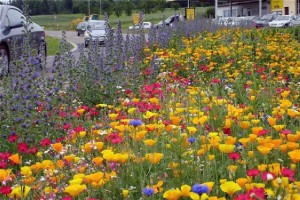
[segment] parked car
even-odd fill
[[[86,30],[86,26],[87,22],[81,22],[77,25],[76,30],[77,36],[80,36],[82,33],[83,35]]]
[[[10,62],[19,59],[19,56],[22,55],[22,48],[26,30],[29,30],[31,35],[29,43],[30,43],[32,49],[36,49],[38,53],[43,53],[46,57],[46,46],[45,33],[43,28],[37,24],[32,22],[31,24],[26,23],[26,19],[21,10],[13,6],[7,5],[0,5],[0,14],[1,12],[0,19],[0,76],[6,75],[9,71]],[[25,30],[25,24],[29,26]]]
[[[291,26],[299,26],[300,24],[300,15],[297,15],[295,18],[295,20],[291,22]]]
[[[174,22],[176,22],[177,20],[177,22],[185,20],[183,19],[185,18],[181,15],[173,15],[169,17],[164,20],[161,21],[154,25],[155,28],[159,28],[163,27],[164,23],[167,26],[172,26]]]
[[[264,15],[259,19],[258,20],[254,20],[255,26],[257,28],[267,27],[269,22],[273,21],[278,15],[277,13],[271,13],[273,14],[268,14]]]
[[[231,23],[232,19],[231,17],[220,17],[218,20],[218,25],[221,26],[227,26]]]
[[[86,26],[87,26],[86,30],[84,34],[84,39],[85,47],[88,47],[91,41],[92,42],[98,42],[99,45],[105,45],[105,41],[107,36],[107,32],[109,24],[106,21],[102,20],[92,20],[88,21]]]
[[[287,27],[291,26],[292,21],[294,21],[295,17],[292,15],[278,15],[274,20],[268,23],[269,25],[269,27]]]
[[[129,30],[139,29],[141,26],[143,29],[150,29],[152,25],[152,23],[150,22],[144,22],[143,21],[142,26],[139,25],[129,26]]]

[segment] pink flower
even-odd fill
[[[108,137],[108,139],[111,143],[116,144],[118,144],[122,142],[122,139],[119,135],[119,133],[111,133]]]
[[[281,133],[282,134],[287,135],[292,133],[292,131],[288,129],[284,129],[286,130],[282,130]]]
[[[24,142],[20,142],[22,143],[19,143],[17,148],[20,153],[27,153],[28,147],[28,145]]]
[[[40,142],[42,146],[48,146],[52,143],[51,142],[48,138],[43,138],[45,139],[41,140],[41,142]]]
[[[247,193],[250,198],[250,199],[263,200],[265,199],[265,193],[264,188],[258,188],[254,187],[254,188],[247,192]]]
[[[294,181],[295,179],[294,178],[295,172],[292,170],[288,168],[283,168],[281,171],[282,176],[287,177],[288,177],[290,181]]]
[[[247,175],[253,177],[257,176],[260,172],[258,169],[250,169],[248,170],[247,171]]]
[[[264,129],[262,131],[261,129],[258,133],[258,136],[263,136],[269,132],[268,130]]]
[[[229,155],[228,155],[230,159],[235,161],[239,159],[240,158],[240,154],[237,152],[231,152],[233,153],[229,153]]]
[[[8,137],[8,141],[12,143],[15,142],[18,138],[16,134],[12,134]]]
[[[211,81],[211,83],[215,83],[214,84],[222,82],[221,81],[221,80],[217,78],[213,78]]]
[[[273,173],[268,172],[264,172],[261,176],[263,180],[263,181],[268,182],[266,181],[274,180],[275,176]]]

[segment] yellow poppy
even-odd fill
[[[70,185],[65,188],[64,191],[64,192],[69,194],[69,195],[73,197],[77,197],[80,194],[86,189],[86,185],[74,184],[75,185]]]

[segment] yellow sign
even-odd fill
[[[187,20],[194,20],[195,18],[195,8],[186,8],[185,11],[185,15]]]
[[[139,23],[140,14],[133,14],[133,24],[136,25]]]
[[[283,9],[283,0],[271,0],[271,10],[274,10]]]

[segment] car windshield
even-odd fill
[[[91,30],[105,30],[106,27],[105,22],[93,22],[95,23],[90,23],[89,25]]]
[[[290,18],[290,16],[278,15],[280,16],[277,16],[275,20],[279,21],[278,20],[280,21],[283,20],[289,20]]]
[[[261,19],[262,20],[268,20],[272,19],[273,15],[269,14],[268,15],[264,15]]]

